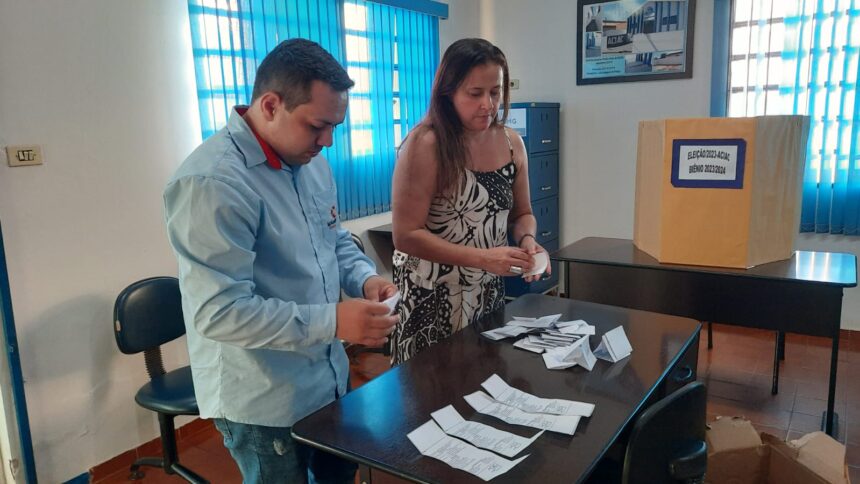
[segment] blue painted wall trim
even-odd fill
[[[367,0],[377,3],[414,11],[446,19],[448,18],[449,7],[446,3],[430,0]]]
[[[22,466],[25,483],[37,483],[32,441],[22,375],[16,331],[13,315],[10,287],[2,231],[2,225],[0,222],[0,320],[7,344],[6,353],[10,370],[15,411],[19,433],[22,456]]]
[[[727,116],[728,77],[730,49],[731,18],[732,0],[714,0],[714,14],[711,80],[711,94],[710,117],[723,117]]]
[[[89,484],[89,475],[88,473],[84,473],[64,482],[63,484]]]

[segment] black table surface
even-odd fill
[[[678,271],[700,272],[760,278],[811,282],[844,287],[853,287],[857,285],[856,256],[852,254],[827,252],[798,251],[789,259],[763,264],[746,269],[699,266],[660,263],[653,257],[637,248],[630,239],[586,237],[551,254],[552,259],[568,262],[597,263],[609,265],[629,266]]]
[[[504,423],[500,420],[476,413],[462,397],[480,389],[480,384],[494,373],[516,388],[543,398],[560,398],[595,403],[593,417],[582,419],[574,436],[546,432],[522,453],[530,456],[493,482],[573,482],[585,477],[663,380],[686,349],[696,341],[700,325],[691,319],[531,294],[520,297],[483,323],[469,327],[380,376],[294,425],[293,434],[298,440],[358,462],[418,482],[483,482],[476,477],[429,457],[423,457],[407,438],[407,434],[430,419],[432,412],[451,404],[467,419],[477,421],[529,438],[539,430]],[[583,319],[596,326],[597,334],[590,342],[595,348],[602,334],[622,324],[633,348],[632,355],[614,364],[599,359],[591,373],[580,367],[564,370],[547,370],[541,355],[513,348],[511,338],[497,342],[481,337],[480,332],[503,324],[514,316],[540,316],[562,312],[562,320]]]

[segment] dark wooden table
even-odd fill
[[[761,265],[748,269],[740,269],[664,264],[634,246],[631,240],[623,239],[590,237],[582,239],[551,254],[551,258],[565,263],[566,292],[570,298],[693,318],[697,320],[832,338],[832,347],[827,410],[823,417],[823,429],[834,436],[834,404],[843,288],[857,286],[856,258],[853,254],[797,251],[791,259]],[[778,362],[774,362],[774,391],[778,376]]]
[[[700,324],[690,319],[531,294],[519,298],[481,324],[469,327],[402,364],[295,424],[292,435],[299,441],[369,467],[378,469],[415,482],[483,482],[478,478],[419,453],[405,435],[431,418],[430,413],[451,404],[467,419],[478,421],[527,437],[536,434],[536,429],[506,424],[500,420],[476,413],[462,397],[479,389],[481,383],[495,372],[512,386],[541,397],[577,400],[597,404],[592,417],[582,419],[574,436],[547,432],[524,451],[530,457],[492,482],[558,482],[560,477],[567,482],[584,480],[613,443],[623,438],[635,415],[653,401],[695,379]],[[597,335],[590,340],[595,348],[602,334],[622,324],[634,349],[631,356],[615,364],[599,360],[591,373],[578,366],[567,370],[547,370],[540,355],[511,347],[514,339],[495,342],[480,336],[480,332],[503,324],[513,316],[539,316],[562,312],[562,320],[583,319],[596,326]]]

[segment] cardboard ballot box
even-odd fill
[[[724,118],[678,119],[639,122],[634,235],[634,245],[664,263],[745,268],[791,257],[799,228],[801,189],[810,119],[804,116],[766,116],[751,118]]]
[[[787,442],[767,433],[759,434],[748,420],[736,417],[720,417],[709,424],[706,436],[708,451],[708,459],[705,484],[850,484],[846,462],[846,447],[822,432],[812,432],[798,439]]]

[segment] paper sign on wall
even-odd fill
[[[715,188],[742,189],[743,185],[746,147],[746,141],[742,139],[674,139],[673,143],[671,180],[674,187],[683,188]]]

